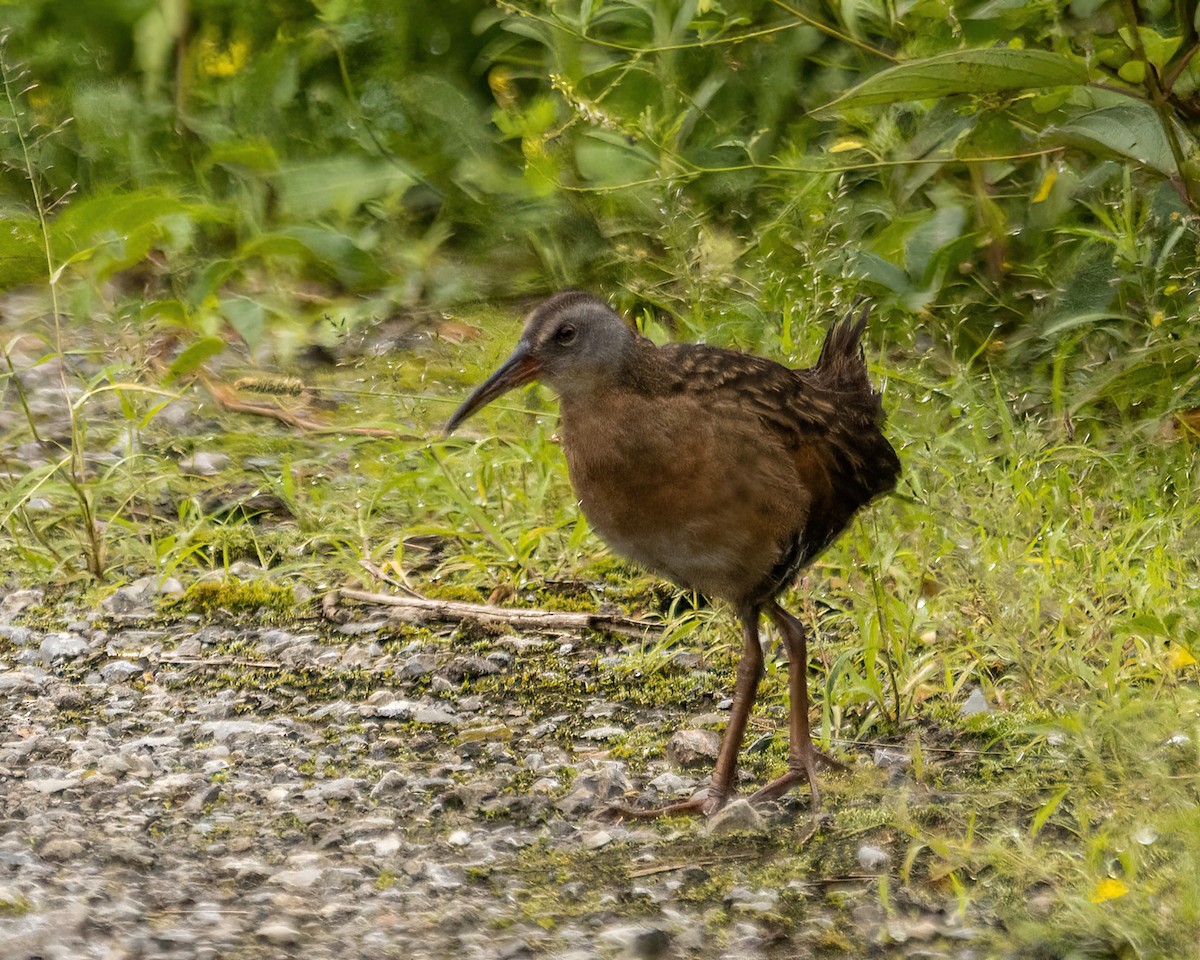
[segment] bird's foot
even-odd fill
[[[750,804],[755,804],[776,800],[784,796],[797,784],[807,779],[809,783],[813,799],[813,808],[817,807],[820,802],[821,794],[816,782],[815,773],[802,769],[789,771],[766,784],[749,797]]]
[[[848,765],[819,750],[814,747],[811,751],[814,760],[818,763],[822,764],[832,771],[839,772],[846,772],[850,769]]]
[[[637,808],[622,804],[613,804],[603,810],[599,815],[603,819],[610,820],[633,819],[648,820],[671,816],[711,816],[725,805],[727,798],[719,795],[711,795],[706,791],[701,791],[689,799],[659,807],[649,808]]]
[[[769,782],[749,797],[751,804],[776,800],[785,795],[797,784],[806,781],[809,785],[812,797],[812,806],[815,810],[820,805],[821,797],[816,770],[817,764],[822,764],[836,771],[847,771],[847,766],[822,752],[810,747],[807,751],[803,751],[799,757],[794,757],[789,763],[789,770],[779,777]]]

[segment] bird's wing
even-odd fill
[[[882,411],[880,397],[863,378],[861,387],[830,384],[818,368],[794,370],[764,358],[706,345],[672,344],[661,348],[661,354],[674,372],[666,378],[669,389],[698,395],[709,409],[725,407],[752,414],[777,435],[793,457],[808,490],[819,499],[830,498],[824,509],[830,514],[830,537],[846,522],[837,518],[893,487],[901,468],[896,453],[881,431]],[[846,510],[835,509],[832,503],[844,506]]]
[[[668,390],[696,395],[711,405],[732,404],[758,417],[791,444],[826,435],[837,426],[839,416],[856,416],[857,410],[846,411],[843,397],[811,378],[806,370],[794,370],[762,357],[702,344],[673,343],[660,348],[660,355],[669,371]]]

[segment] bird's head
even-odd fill
[[[620,375],[636,345],[636,335],[620,316],[599,298],[580,291],[564,291],[553,296],[534,309],[528,317],[519,342],[510,357],[465,400],[447,423],[446,430],[451,432],[478,410],[510,390],[536,380],[544,381],[561,396],[585,395],[597,385],[612,381]]]

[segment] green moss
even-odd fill
[[[383,891],[390,889],[397,883],[398,878],[393,872],[386,870],[382,870],[376,879],[375,884],[376,889]]]
[[[247,580],[225,578],[218,580],[202,581],[191,585],[180,598],[169,602],[167,606],[173,613],[192,612],[209,619],[221,614],[236,617],[255,614],[265,620],[282,619],[293,614],[296,603],[293,589],[289,586],[275,584],[263,579]]]
[[[18,917],[23,916],[28,913],[33,909],[33,903],[21,895],[11,895],[9,896],[0,896],[0,916]]]
[[[281,815],[275,818],[274,828],[274,832],[277,836],[281,837],[291,832],[295,832],[307,836],[308,828],[301,819],[293,813],[288,812]]]
[[[61,729],[68,726],[75,726],[81,728],[86,728],[96,719],[98,708],[71,709],[60,710],[55,714],[54,723],[56,729]]]
[[[594,598],[589,595],[569,595],[557,590],[541,588],[528,603],[516,603],[512,605],[563,612],[574,612],[595,613],[597,609],[597,604]]]
[[[719,669],[700,672],[681,670],[665,658],[654,658],[636,666],[623,666],[615,670],[597,665],[582,672],[573,661],[566,661],[555,651],[541,650],[522,654],[515,668],[500,674],[479,678],[472,686],[474,692],[515,699],[537,717],[560,712],[564,703],[601,699],[636,707],[695,710],[707,700],[714,705],[732,689],[732,660],[721,663]],[[585,719],[580,715],[571,722],[572,729]]]
[[[428,599],[473,603],[484,603],[488,596],[484,587],[450,582],[439,582],[422,585],[422,595]]]
[[[673,724],[669,725],[651,724],[640,725],[628,733],[609,749],[609,756],[614,759],[627,761],[634,772],[644,769],[649,760],[662,756],[668,741],[675,728]]]

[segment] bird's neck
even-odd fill
[[[620,352],[607,355],[602,364],[572,370],[570,376],[546,382],[557,393],[564,408],[603,407],[606,396],[631,390],[646,390],[647,383],[653,381],[654,352],[658,349],[649,341],[639,336],[624,344]]]

